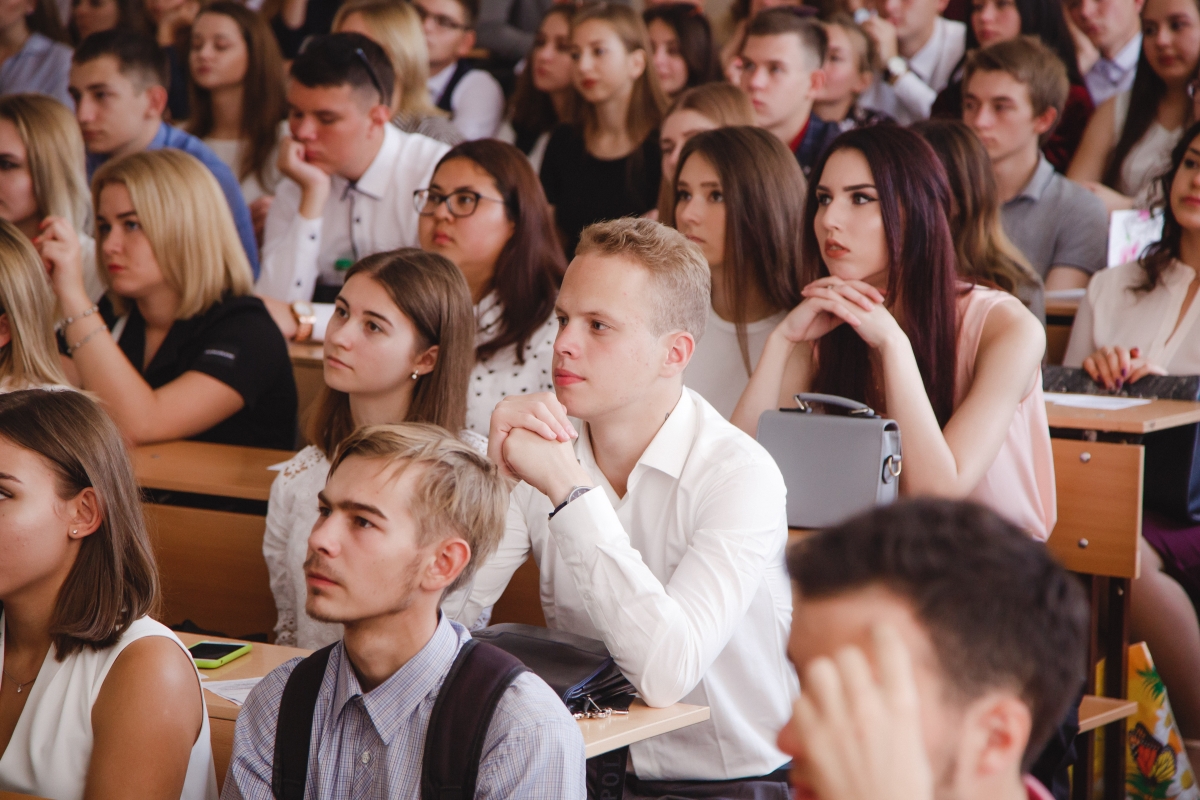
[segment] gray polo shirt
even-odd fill
[[[1108,217],[1102,201],[1082,186],[1058,173],[1042,155],[1030,182],[1018,194],[1003,205],[1001,211],[1003,227],[1010,240],[1022,251],[1033,267],[1044,279],[1053,266],[1075,267],[1090,275],[1105,266],[1107,254]]]

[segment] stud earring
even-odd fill
[[[416,381],[417,380],[419,376],[418,372],[414,371],[411,376],[412,380]]]

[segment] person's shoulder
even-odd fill
[[[308,445],[295,454],[292,458],[278,465],[278,475],[273,485],[285,486],[296,481],[301,476],[320,472],[322,479],[329,464],[328,458],[316,445]]]
[[[1089,298],[1093,300],[1110,293],[1129,290],[1144,283],[1146,279],[1146,273],[1139,260],[1133,260],[1120,265],[1098,271],[1091,278],[1087,291]]]
[[[227,295],[201,313],[197,334],[206,338],[217,337],[223,340],[233,339],[254,347],[260,351],[274,351],[279,358],[287,358],[287,343],[260,298],[252,295],[231,296]]]
[[[1103,201],[1096,195],[1080,184],[1055,171],[1051,180],[1058,198],[1057,204],[1062,212],[1072,212],[1107,222],[1107,213]]]
[[[459,87],[468,86],[474,86],[478,88],[484,88],[493,89],[503,95],[503,91],[501,85],[497,79],[488,71],[480,67],[473,67],[467,71],[459,82]]]
[[[389,130],[399,138],[398,156],[395,163],[397,169],[402,171],[431,169],[436,162],[450,149],[449,145],[424,134],[406,132],[389,123]]]
[[[501,696],[489,729],[489,738],[499,738],[516,729],[526,728],[540,730],[544,733],[551,733],[554,739],[566,733],[569,738],[562,740],[564,747],[576,744],[571,739],[578,737],[581,745],[582,741],[578,725],[560,698],[544,680],[531,671],[526,671],[517,677]]]

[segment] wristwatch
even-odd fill
[[[294,338],[295,342],[306,342],[311,339],[316,319],[315,311],[311,303],[304,301],[294,301],[290,307],[297,324],[297,330]]]
[[[897,55],[889,58],[886,63],[885,68],[885,78],[889,84],[894,84],[909,71],[909,66],[907,61],[901,56]]]
[[[591,486],[573,486],[564,501],[554,508],[554,510],[549,514],[549,518],[551,518],[571,502],[595,487]]]

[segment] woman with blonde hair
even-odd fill
[[[55,300],[38,253],[26,237],[10,222],[0,220],[0,392],[51,386],[69,386],[61,363],[53,333]]]
[[[427,84],[429,73],[429,56],[421,20],[410,3],[387,0],[350,0],[341,5],[334,19],[332,31],[358,33],[368,37],[382,47],[391,61],[395,72],[395,86],[392,103],[393,123],[404,132],[421,134],[450,145],[458,144],[465,139],[446,114],[432,104]]]
[[[550,136],[539,174],[548,200],[553,206],[567,256],[571,258],[583,227],[601,220],[642,215],[656,207],[661,177],[661,154],[657,133],[667,104],[651,62],[648,32],[639,14],[629,7],[611,2],[597,2],[582,7],[572,19],[571,40],[574,65],[571,76],[582,101],[577,124],[560,124]]]
[[[69,223],[52,217],[38,245],[65,317],[61,326],[78,384],[99,396],[128,439],[135,444],[182,438],[261,447],[290,448],[295,439],[296,391],[285,341],[260,300],[252,295],[251,271],[218,183],[197,159],[180,151],[166,149],[136,153],[105,164],[92,179],[97,231],[97,254],[109,293],[99,306],[92,303],[82,285],[80,245]]]

